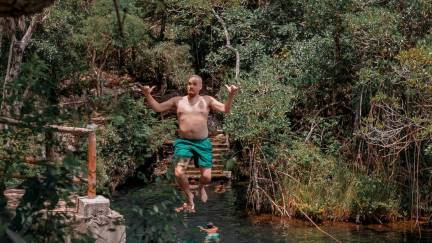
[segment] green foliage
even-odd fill
[[[427,33],[427,29],[429,29],[432,25],[429,20],[430,20],[432,13],[432,6],[430,0],[414,0],[405,3],[407,4],[401,4],[400,2],[394,1],[394,8],[399,11],[402,16],[403,16],[399,25],[402,31],[407,38],[410,42],[415,43],[419,39],[423,38]]]
[[[357,54],[357,58],[362,61],[365,61],[371,58],[393,57],[400,49],[404,43],[405,37],[400,33],[399,26],[399,21],[401,18],[398,13],[392,12],[384,8],[374,7],[372,8],[366,8],[359,12],[351,13],[347,13],[344,18],[346,24],[348,45],[350,45]]]
[[[288,82],[289,82],[295,85],[311,84],[332,82],[331,78],[336,64],[333,55],[333,39],[328,35],[323,37],[319,36],[315,36],[312,38],[307,40],[296,42],[288,53],[287,70]]]
[[[84,54],[83,49],[74,40],[76,35],[82,27],[81,21],[85,18],[85,7],[81,1],[62,1],[53,6],[48,17],[41,26],[40,31],[36,32],[30,44],[31,52],[34,52],[48,64],[52,67],[52,71],[56,73],[58,78],[63,78],[70,73],[85,69],[86,65],[85,61],[82,57]]]
[[[353,216],[361,217],[360,221],[377,221],[377,219],[385,222],[386,221],[394,220],[399,215],[398,210],[400,203],[400,197],[395,186],[390,183],[392,182],[386,182],[379,178],[375,178],[371,176],[359,175],[356,180],[353,187],[355,195],[354,194],[351,211]]]
[[[174,124],[174,120],[167,120],[161,124],[154,116],[154,113],[145,106],[143,100],[136,100],[125,94],[109,107],[112,115],[109,117],[110,123],[98,134],[99,140],[98,152],[102,169],[101,174],[107,174],[106,180],[102,183],[107,183],[112,191],[128,177],[132,176],[139,165],[143,165],[150,157],[160,149],[165,140],[172,139],[175,129]]]
[[[65,212],[58,213],[44,210],[51,210],[56,207],[60,199],[65,200],[70,206],[71,204],[69,197],[71,191],[75,191],[76,189],[72,180],[77,165],[70,164],[58,168],[52,167],[47,167],[42,173],[37,176],[27,180],[21,185],[26,192],[20,202],[15,215],[10,224],[10,229],[21,234],[25,238],[29,240],[35,240],[41,242],[45,242],[49,240],[64,240],[64,237],[71,233],[70,229],[66,223],[71,217]],[[67,161],[71,162],[72,160]]]
[[[147,80],[154,80],[163,74],[162,81],[169,84],[170,88],[178,88],[182,89],[185,88],[185,80],[193,73],[192,66],[189,56],[190,49],[188,45],[179,45],[172,42],[161,42],[150,48],[144,48],[137,51],[136,61],[132,64],[131,64],[137,75],[141,76]]]
[[[293,1],[301,5],[301,10],[303,14],[302,19],[302,23],[304,30],[307,34],[315,35],[323,33],[330,31],[339,31],[340,19],[340,15],[345,12],[350,2],[345,0],[326,0],[322,1],[312,0],[308,0],[306,1]]]
[[[292,87],[285,85],[277,78],[281,72],[281,68],[274,59],[263,59],[255,65],[255,72],[240,81],[241,92],[236,96],[236,103],[230,115],[225,120],[225,131],[235,139],[245,144],[258,144],[262,141],[271,140],[281,134],[289,132],[289,121],[287,118],[287,114],[292,106],[292,100],[294,95]]]
[[[262,170],[255,176],[271,179],[276,175],[266,172],[267,166],[273,164],[278,153],[285,153],[290,139],[306,140],[318,146],[317,157],[332,155],[341,160],[348,160],[368,158],[364,168],[375,168],[373,174],[378,174],[387,179],[393,173],[403,174],[406,168],[401,164],[397,173],[385,156],[392,151],[382,152],[378,146],[373,150],[381,154],[375,158],[370,157],[371,149],[363,150],[364,142],[373,144],[375,140],[365,141],[364,135],[353,137],[364,129],[370,128],[371,124],[398,129],[394,124],[405,124],[401,120],[410,121],[413,127],[423,127],[422,132],[416,133],[417,138],[428,142],[429,112],[422,108],[429,103],[429,67],[427,25],[426,19],[430,12],[426,1],[415,1],[405,4],[395,1],[384,2],[380,1],[280,1],[271,3],[264,8],[246,3],[242,5],[224,9],[221,15],[226,22],[232,45],[239,50],[241,59],[241,91],[236,98],[233,113],[225,119],[225,129],[234,141],[242,144],[239,153],[244,163],[254,169],[254,159]],[[363,221],[367,221],[369,209],[378,216],[387,213],[388,219],[393,218],[398,207],[402,206],[390,192],[379,191],[389,197],[387,201],[373,198],[376,191],[359,192],[368,187],[389,185],[395,189],[399,179],[407,176],[394,177],[388,181],[371,182],[361,178],[366,171],[361,169],[353,180],[348,180],[350,198],[345,201],[341,218],[347,218],[355,206],[362,209]],[[212,31],[217,37],[210,46],[212,51],[207,55],[205,73],[219,80],[233,75],[234,54],[224,47],[224,36],[219,24]],[[319,205],[311,211],[330,210],[338,204],[325,197],[317,204],[312,198],[325,183],[315,182],[316,187],[309,188],[311,204]],[[400,120],[395,117],[383,117],[385,105],[397,112]],[[310,174],[323,178],[327,177],[318,173],[328,171],[319,167]],[[269,96],[259,91],[267,89],[267,85],[274,87]],[[273,188],[257,183],[271,195]],[[277,71],[267,60],[278,60]],[[352,170],[338,160],[343,172]],[[407,48],[414,40],[420,43],[414,48]],[[356,199],[370,202],[365,204],[353,203]],[[336,183],[332,190],[342,192],[336,189],[344,183]],[[270,73],[266,78],[260,78],[259,73]],[[388,170],[376,165],[388,163]],[[278,92],[289,89],[288,95]],[[260,152],[251,154],[252,147]],[[294,174],[307,170],[302,168]],[[404,134],[412,134],[407,129]],[[257,186],[253,182],[250,188]],[[421,12],[421,5],[425,11]]]
[[[120,38],[119,28],[114,10],[108,14],[99,12],[95,15],[90,16],[83,21],[82,34],[76,37],[84,44],[92,46],[97,51],[101,54],[108,48],[118,48],[122,47],[125,48],[138,46],[143,41],[143,37],[146,37],[148,27],[144,24],[138,16],[125,14],[123,25],[123,31],[124,38]],[[93,7],[97,12],[97,4]]]
[[[241,68],[242,72],[248,72],[253,71],[254,64],[260,61],[262,57],[268,58],[280,52],[282,48],[285,48],[293,42],[298,34],[296,26],[291,23],[276,23],[271,20],[273,13],[265,9],[250,10],[243,6],[233,6],[220,14],[226,25],[232,45],[239,50],[241,58]],[[210,46],[215,50],[209,53],[206,58],[206,66],[203,71],[221,79],[221,72],[225,73],[234,67],[235,60],[232,51],[225,48],[225,36],[221,24],[216,21],[211,33],[214,37]]]
[[[73,205],[69,194],[80,190],[73,181],[73,177],[81,173],[82,160],[72,155],[66,157],[63,164],[55,164],[51,161],[48,161],[43,164],[30,165],[23,159],[32,156],[38,156],[43,148],[38,129],[32,129],[20,128],[18,129],[8,129],[0,138],[0,142],[5,145],[0,150],[0,171],[1,175],[0,188],[2,191],[7,187],[17,187],[25,190],[25,193],[18,204],[14,214],[9,213],[9,209],[6,208],[5,199],[2,192],[0,200],[0,223],[3,227],[0,231],[0,239],[4,236],[4,231],[8,228],[27,241],[45,242],[54,241],[64,241],[67,236],[71,234],[71,229],[67,224],[72,220],[66,212],[61,212],[50,211],[58,206],[60,200],[64,201],[69,207]],[[13,179],[18,175],[22,179]]]
[[[342,162],[332,157],[323,155],[316,147],[295,140],[288,151],[284,154],[280,153],[277,159],[279,163],[277,169],[291,175],[283,177],[282,182],[284,188],[288,188],[285,193],[285,200],[293,201],[292,210],[300,216],[302,216],[298,209],[302,210],[315,219],[320,220],[340,220],[355,219],[359,222],[363,223],[394,220],[399,215],[397,211],[400,205],[400,199],[395,187],[387,182],[360,174],[354,172]]]
[[[42,126],[49,124],[81,125],[88,123],[92,112],[102,113],[108,120],[107,126],[98,131],[98,191],[105,191],[107,185],[113,189],[134,173],[137,167],[152,160],[165,139],[171,139],[175,129],[173,119],[161,120],[126,92],[128,81],[159,85],[161,94],[181,92],[186,77],[194,72],[203,75],[210,94],[218,94],[222,101],[227,96],[222,84],[237,83],[241,88],[235,99],[231,114],[225,118],[223,126],[232,139],[240,159],[227,166],[258,168],[255,175],[268,181],[278,177],[268,170],[277,165],[280,172],[294,176],[296,182],[286,176],[282,181],[289,192],[258,182],[250,185],[252,189],[261,188],[260,200],[267,200],[263,209],[272,209],[271,199],[281,203],[281,195],[288,195],[303,210],[319,218],[343,219],[359,216],[361,221],[390,219],[402,211],[413,211],[412,192],[418,192],[421,203],[415,206],[426,212],[430,211],[429,199],[431,150],[432,60],[431,54],[432,46],[431,27],[432,5],[430,0],[397,1],[326,0],[248,1],[233,0],[195,1],[166,0],[120,1],[120,28],[112,0],[90,1],[69,0],[57,2],[50,8],[49,15],[39,26],[24,54],[20,77],[0,88],[10,92],[10,99],[1,101],[12,107],[10,115],[25,122],[22,128],[2,131],[0,155],[0,192],[7,186],[27,186],[31,206],[18,215],[28,223],[21,225],[25,237],[38,231],[43,239],[51,239],[53,228],[35,229],[28,226],[39,219],[28,216],[42,207],[39,201],[30,199],[39,195],[54,203],[65,191],[78,189],[52,185],[68,175],[62,166],[36,169],[24,163],[23,158],[29,154],[41,154],[44,146],[57,143]],[[240,80],[233,80],[234,53],[225,47],[226,42],[221,23],[213,16],[212,8],[220,15],[226,24],[232,46],[240,52]],[[76,164],[85,160],[85,145],[72,155],[61,152],[67,163]],[[9,36],[2,35],[0,63],[7,68]],[[163,236],[166,231],[153,228],[148,222],[143,225],[143,237]],[[118,90],[107,85],[113,75],[126,75],[118,79]],[[10,178],[15,171],[31,177],[27,182]],[[43,186],[55,191],[53,199],[37,188]],[[158,208],[141,215],[162,217]],[[5,199],[0,193],[0,208],[4,214]],[[412,171],[418,164],[418,175]]]

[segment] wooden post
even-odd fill
[[[88,134],[88,190],[87,194],[88,198],[94,198],[96,195],[96,136],[94,131],[93,131]]]
[[[87,158],[88,166],[88,189],[87,194],[88,198],[96,198],[96,136],[95,132],[98,125],[93,124],[89,124],[86,128],[80,128],[63,126],[55,125],[46,125],[45,128],[52,129],[55,131],[62,133],[68,133],[76,135],[83,134],[88,134],[88,160]],[[27,125],[20,121],[11,118],[0,116],[0,124],[7,124],[19,126],[20,125]],[[33,126],[26,126],[31,128]]]

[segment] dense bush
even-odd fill
[[[102,128],[98,136],[99,145],[98,150],[99,158],[98,163],[102,167],[100,172],[104,180],[100,181],[101,186],[106,183],[113,192],[117,186],[122,183],[129,177],[135,175],[136,168],[145,163],[153,163],[148,159],[160,149],[165,141],[172,139],[175,131],[174,120],[166,120],[162,123],[156,118],[154,113],[145,106],[143,98],[136,100],[126,94],[125,96],[119,97],[109,110],[112,115],[108,116],[109,122],[106,128]]]

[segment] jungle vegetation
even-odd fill
[[[62,0],[35,14],[0,18],[0,109],[2,120],[0,139],[0,191],[17,186],[27,189],[29,195],[23,199],[15,216],[6,211],[6,198],[0,193],[0,234],[8,227],[26,237],[38,232],[42,240],[51,239],[53,231],[45,225],[33,226],[34,213],[46,207],[46,201],[54,205],[71,191],[84,191],[72,182],[73,174],[86,174],[86,137],[60,135],[46,126],[51,124],[84,127],[99,117],[104,123],[103,129],[98,129],[98,192],[108,196],[129,177],[136,175],[138,168],[157,160],[164,141],[175,137],[175,117],[171,114],[155,114],[145,104],[143,96],[134,89],[137,83],[156,86],[156,98],[160,100],[184,93],[186,79],[192,74],[202,75],[205,85],[204,93],[223,99],[227,96],[224,84],[236,84],[240,86],[231,114],[224,117],[217,114],[211,115],[216,127],[229,134],[232,147],[226,167],[232,169],[237,180],[248,180],[248,209],[253,212],[303,218],[309,216],[317,222],[324,220],[349,221],[360,223],[381,223],[398,220],[430,221],[432,202],[432,45],[432,1],[428,0],[211,0],[100,0],[96,1]],[[6,125],[5,117],[20,121],[19,125]],[[48,162],[39,167],[28,162],[32,159]],[[53,193],[48,195],[41,188],[50,188]]]

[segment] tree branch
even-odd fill
[[[119,5],[118,0],[113,0],[116,13],[117,20],[119,29],[120,35],[123,39],[124,36],[123,29],[123,24],[120,16]],[[126,14],[124,14],[123,23],[124,21],[124,17],[125,19]]]
[[[38,14],[34,16],[33,16],[28,28],[27,28],[26,32],[20,42],[20,47],[21,49],[25,49],[28,44],[30,40],[32,35],[34,32],[36,28],[36,24],[42,20],[44,16],[43,14]]]
[[[7,84],[17,77],[19,74],[24,52],[30,41],[32,36],[36,29],[37,24],[43,20],[49,15],[47,11],[44,13],[40,13],[33,16],[30,23],[28,27],[25,31],[25,33],[21,40],[17,40],[15,33],[12,34],[7,67],[6,73],[3,85],[3,89],[2,98],[0,101],[0,113],[4,115],[9,115],[10,107],[6,105],[6,100],[9,95],[7,91]],[[16,108],[19,109],[20,105],[16,106]],[[24,16],[22,19],[24,20]]]
[[[223,29],[226,39],[226,47],[234,52],[236,57],[235,76],[235,80],[238,80],[239,76],[240,68],[240,56],[238,50],[231,46],[229,34],[224,21],[223,20],[217,13],[213,8],[212,11],[215,16],[220,24],[222,25]]]

